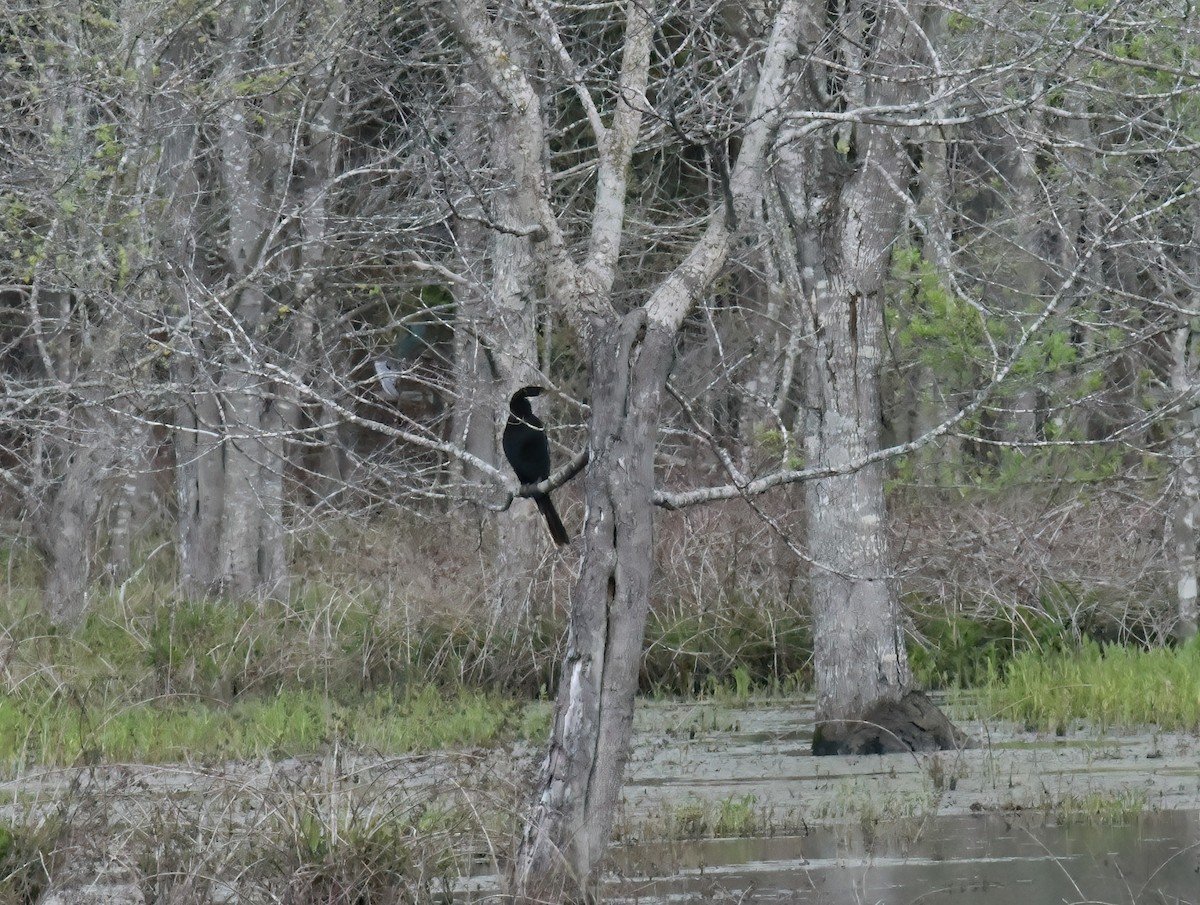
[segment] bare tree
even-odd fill
[[[6,69],[4,81],[9,107],[4,118],[4,274],[0,278],[11,306],[5,317],[4,355],[14,471],[4,470],[8,485],[22,501],[46,563],[46,608],[55,621],[73,624],[85,611],[91,584],[104,560],[111,578],[128,567],[129,501],[150,444],[147,428],[135,419],[150,355],[126,341],[146,329],[146,298],[137,284],[145,260],[139,221],[124,214],[124,201],[141,191],[146,156],[139,147],[126,145],[118,127],[135,104],[115,87],[121,82],[113,63],[131,50],[131,31],[114,27],[92,36],[82,12],[36,3],[5,26],[4,43],[16,65]]]
[[[77,617],[107,537],[112,564],[128,559],[130,526],[156,443],[175,486],[167,513],[186,593],[286,594],[292,573],[285,533],[333,514],[360,517],[418,498],[423,506],[501,508],[516,489],[495,448],[507,396],[518,384],[543,381],[577,394],[586,422],[585,522],[553,727],[512,883],[521,898],[583,898],[597,876],[620,791],[654,571],[655,505],[669,510],[719,500],[744,500],[761,535],[809,568],[823,740],[834,740],[910,687],[885,482],[891,462],[934,445],[956,480],[1043,449],[1168,452],[1181,635],[1195,624],[1195,318],[1194,142],[1186,125],[1197,78],[1182,41],[1174,62],[1151,61],[1128,35],[1195,19],[1181,4],[1005,4],[784,0],[777,4],[450,2],[404,9],[364,2],[163,7],[127,0],[117,30],[91,30],[38,2],[3,35],[23,60],[0,75],[24,121],[3,123],[5,189],[17,195],[0,226],[17,251],[3,266],[3,482],[38,526],[56,618]],[[520,612],[541,529],[506,512],[497,524],[496,619]],[[936,386],[903,432],[880,379],[896,360]],[[425,344],[436,364],[375,371],[370,365],[428,321],[446,334]],[[758,497],[803,483],[803,528],[776,520]],[[453,408],[451,426],[409,408],[397,381]],[[963,367],[946,367],[940,342],[965,322]],[[925,328],[906,351],[889,309]],[[40,171],[64,174],[56,192],[45,189]],[[943,309],[915,311],[938,293]]]
[[[648,604],[652,557],[655,435],[675,338],[685,318],[726,261],[739,214],[744,217],[753,202],[780,115],[789,62],[797,50],[799,7],[787,2],[777,11],[767,40],[742,143],[729,182],[732,210],[719,203],[708,217],[703,232],[643,303],[621,312],[610,297],[618,274],[629,190],[629,170],[649,108],[647,92],[657,9],[633,2],[625,10],[623,47],[614,85],[598,91],[587,85],[547,10],[533,24],[542,41],[556,52],[563,74],[571,83],[595,144],[595,192],[585,251],[577,259],[563,229],[552,188],[542,176],[525,186],[528,209],[535,211],[547,254],[549,297],[565,311],[588,353],[590,405],[583,564],[573,596],[568,639],[549,749],[516,868],[515,889],[520,897],[577,896],[589,886],[607,844],[631,734],[634,696]],[[542,99],[483,5],[459,3],[447,11],[461,40],[486,74],[505,115],[521,123],[522,136],[541,136]]]

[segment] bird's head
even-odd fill
[[[522,417],[532,414],[532,409],[529,399],[540,395],[545,391],[543,387],[536,385],[527,385],[517,390],[510,399],[510,411]]]

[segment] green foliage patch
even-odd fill
[[[10,826],[0,825],[0,903],[32,903],[38,901],[49,882],[49,869],[55,862],[54,848],[61,828],[57,820],[49,819],[36,826]]]
[[[754,795],[732,796],[713,801],[693,796],[679,804],[664,808],[662,834],[666,839],[690,839],[745,837],[760,835],[768,829],[768,814]]]
[[[766,602],[734,598],[705,612],[681,608],[650,613],[641,677],[641,689],[644,693],[689,696],[728,690],[743,700],[753,690],[786,691],[810,687],[813,649],[809,619],[796,610],[782,611]]]
[[[1077,650],[1044,652],[1026,651],[1013,658],[1002,678],[998,677],[985,687],[981,705],[991,714],[1004,718],[1024,721],[1031,729],[1063,731],[1072,720],[1083,720],[1102,729],[1113,727],[1157,726],[1165,730],[1200,731],[1200,638],[1174,648],[1143,648],[1117,644],[1103,644],[1088,639]]]
[[[1043,614],[1031,613],[1018,618],[1003,614],[969,617],[964,615],[916,613],[913,620],[921,640],[909,647],[910,666],[919,686],[930,689],[970,688],[988,685],[1005,676],[1013,659],[1026,652],[1036,653],[1067,650],[1074,646],[1074,636],[1061,620]]]
[[[531,720],[522,709],[555,693],[567,615],[562,607],[542,607],[514,624],[498,623],[480,599],[449,605],[447,587],[437,586],[431,599],[398,597],[376,584],[370,568],[392,567],[395,537],[367,549],[354,534],[329,533],[307,547],[301,560],[307,568],[287,601],[188,600],[179,598],[169,557],[139,551],[136,575],[118,586],[96,584],[84,619],[70,630],[53,625],[40,611],[40,559],[27,547],[0,548],[10,585],[0,603],[6,657],[0,665],[0,771],[31,763],[206,761],[313,752],[335,739],[357,746],[395,752],[489,743],[505,732],[544,735],[545,719]],[[741,700],[760,690],[791,691],[810,681],[812,646],[807,617],[799,608],[718,588],[707,601],[658,601],[648,627],[641,687],[646,693],[676,695],[731,693]],[[423,560],[427,569],[450,568],[433,554]]]
[[[361,748],[392,753],[492,744],[508,730],[519,715],[519,706],[512,700],[466,688],[445,693],[428,686],[415,691],[380,689],[362,695],[358,701],[339,705],[317,690],[305,689],[288,690],[272,696],[249,695],[231,703],[174,696],[133,702],[117,696],[90,702],[69,691],[45,695],[11,691],[0,702],[0,764],[10,770],[23,763],[56,764],[121,761],[145,762],[200,761],[205,762],[266,756],[290,756],[314,752],[336,740]]]

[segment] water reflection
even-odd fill
[[[1126,825],[1062,824],[1034,814],[953,816],[903,822],[866,834],[825,826],[803,836],[647,844],[618,851],[615,866],[619,880],[610,887],[611,902],[686,902],[885,903],[889,905],[936,905],[967,902],[989,905],[1059,905],[1063,903],[1111,903],[1115,905],[1197,905],[1200,901],[1200,811],[1149,813]]]

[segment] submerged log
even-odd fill
[[[826,721],[818,724],[814,733],[813,755],[881,754],[920,751],[952,750],[975,746],[975,742],[953,725],[936,705],[922,691],[910,690],[897,700],[887,700],[875,703],[859,720]]]

